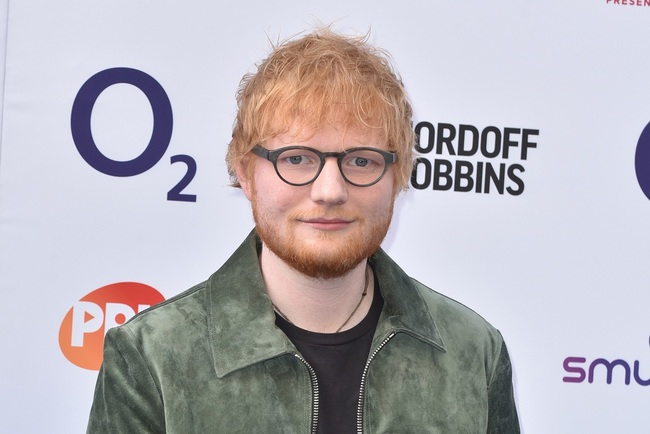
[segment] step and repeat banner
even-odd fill
[[[415,278],[475,309],[502,331],[510,347],[522,430],[528,434],[567,433],[649,433],[650,383],[650,151],[650,0],[442,1],[245,1],[231,4],[209,1],[162,1],[12,0],[8,2],[0,174],[0,316],[3,351],[0,360],[0,432],[84,433],[106,329],[206,278],[225,261],[253,226],[248,203],[240,190],[230,188],[224,159],[236,108],[235,96],[240,78],[268,53],[271,44],[325,23],[344,33],[370,34],[370,41],[389,51],[412,97],[419,155],[409,190],[398,199],[395,220],[383,247]]]

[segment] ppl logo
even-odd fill
[[[568,375],[562,378],[564,383],[581,383],[586,380],[590,383],[606,381],[607,384],[612,384],[614,380],[615,370],[617,373],[617,379],[621,377],[625,385],[631,385],[633,379],[635,383],[641,386],[650,386],[650,372],[645,364],[646,370],[642,374],[641,361],[637,360],[630,362],[623,359],[617,359],[611,360],[604,358],[597,358],[590,361],[584,357],[568,357],[564,359],[563,366],[565,371]]]
[[[648,199],[650,199],[650,123],[648,123],[642,132],[638,142],[635,157],[635,167],[637,179],[641,189]]]
[[[59,345],[65,357],[72,363],[79,367],[91,370],[99,370],[101,364],[105,331],[111,328],[123,324],[134,315],[164,300],[163,296],[154,288],[141,283],[129,282],[120,282],[101,287],[89,293],[74,304],[65,316],[59,329]]]

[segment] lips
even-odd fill
[[[308,219],[299,219],[299,221],[315,229],[322,230],[338,230],[343,229],[349,227],[354,221],[353,219],[333,218],[310,218]]]

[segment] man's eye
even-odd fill
[[[351,161],[352,165],[356,166],[357,167],[365,167],[370,164],[371,164],[371,161],[366,158],[360,157],[356,157]]]
[[[306,164],[310,161],[309,160],[306,156],[302,155],[293,155],[295,156],[290,156],[285,159],[288,163],[292,165],[297,165]]]
[[[374,156],[368,155],[352,155],[343,163],[347,166],[352,169],[374,169],[380,167],[381,163]]]

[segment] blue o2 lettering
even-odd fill
[[[642,132],[637,145],[635,156],[635,169],[638,182],[641,189],[648,199],[650,199],[650,123],[648,123]]]
[[[99,72],[86,81],[79,90],[73,104],[71,116],[71,127],[73,139],[78,152],[87,163],[98,171],[111,176],[125,177],[138,175],[150,169],[162,158],[170,143],[173,125],[173,115],[170,101],[161,85],[154,78],[139,70],[127,68],[113,68]],[[124,83],[133,85],[143,92],[150,102],[153,113],[153,128],[151,138],[145,150],[137,157],[129,161],[115,161],[105,156],[98,148],[94,140],[91,128],[91,116],[94,105],[100,94],[109,87],[119,83]]]
[[[137,69],[118,67],[101,71],[89,78],[80,88],[73,103],[71,114],[71,130],[74,143],[80,155],[91,167],[104,174],[119,177],[127,177],[139,175],[154,167],[163,157],[170,144],[173,127],[173,114],[170,100],[162,86],[151,76]],[[147,98],[151,106],[153,117],[153,126],[150,140],[143,152],[133,159],[126,161],[116,161],[103,154],[96,145],[92,132],[91,119],[93,108],[100,94],[109,87],[119,83],[129,84],[139,89]],[[196,196],[182,193],[195,176],[197,167],[195,159],[187,155],[171,156],[171,163],[183,162],[188,170],[181,180],[168,192],[167,200],[174,201],[196,202]]]
[[[184,194],[182,192],[186,186],[190,183],[196,174],[197,166],[195,160],[191,157],[187,155],[176,155],[171,157],[171,164],[181,162],[185,164],[187,168],[187,172],[177,185],[170,190],[167,195],[167,199],[171,201],[177,201],[196,202],[196,195]]]

